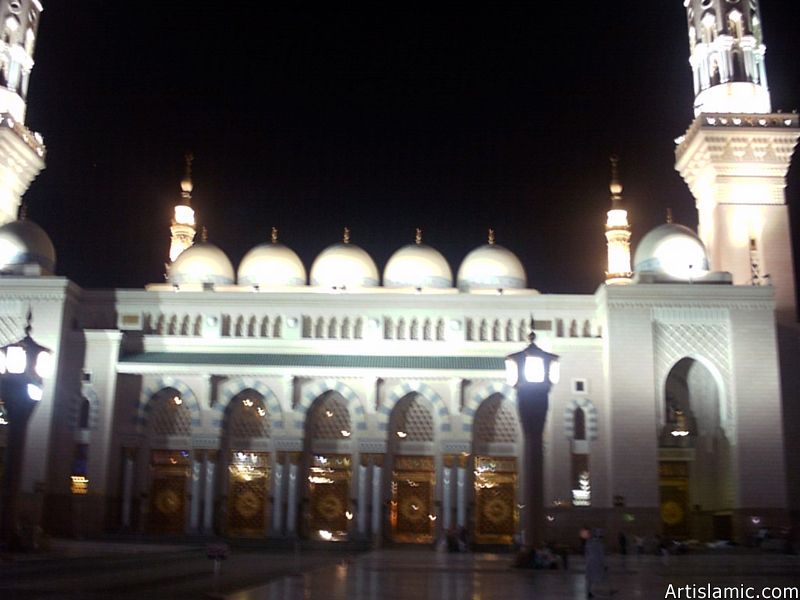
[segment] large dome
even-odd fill
[[[458,289],[464,291],[487,289],[524,289],[527,285],[527,279],[524,267],[516,255],[504,247],[491,242],[485,244],[471,251],[464,259],[458,271],[457,280]]]
[[[452,288],[452,271],[446,259],[435,249],[421,242],[419,232],[417,242],[403,247],[396,251],[390,258],[384,270],[383,285],[390,288],[401,288],[405,287],[422,288]]]
[[[306,285],[306,270],[301,260],[293,250],[276,241],[271,243],[264,243],[253,248],[243,257],[238,270],[238,284],[264,287],[301,286]]]
[[[0,272],[20,274],[32,273],[31,269],[35,270],[37,274],[52,275],[55,271],[56,254],[53,244],[48,235],[40,226],[29,220],[19,220],[7,223],[0,228]]]
[[[168,281],[173,284],[220,284],[225,285],[234,283],[234,268],[226,255],[219,247],[207,242],[202,242],[193,245],[181,253],[169,268]]]
[[[678,224],[668,223],[659,226],[647,233],[637,246],[634,259],[634,270],[638,273],[652,273],[666,275],[672,278],[686,280],[705,275],[709,269],[705,246],[696,234],[689,228]]]
[[[331,245],[319,254],[312,265],[310,273],[310,285],[327,288],[348,289],[366,287],[375,287],[379,285],[379,275],[376,265],[368,253],[356,245],[349,243],[349,233],[345,232],[345,242]]]

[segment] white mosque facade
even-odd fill
[[[418,237],[391,257],[382,272],[349,232],[319,255],[309,269],[277,236],[247,253],[236,270],[223,250],[196,233],[188,168],[173,221],[167,281],[138,290],[86,291],[58,274],[55,249],[44,231],[29,220],[11,220],[25,188],[44,163],[41,137],[25,129],[23,83],[33,65],[33,42],[41,6],[37,0],[0,1],[5,27],[16,17],[17,27],[0,50],[3,78],[0,154],[18,177],[3,179],[0,244],[0,343],[20,339],[30,307],[36,341],[54,350],[57,368],[30,420],[24,458],[21,511],[53,532],[89,535],[107,532],[273,538],[431,542],[451,528],[465,527],[477,544],[506,544],[521,530],[526,516],[522,438],[514,390],[505,381],[503,357],[526,346],[532,314],[540,346],[561,356],[561,378],[551,391],[545,436],[546,539],[572,540],[584,523],[641,534],[708,540],[727,537],[745,540],[763,526],[787,526],[800,507],[793,421],[800,424],[792,367],[798,338],[785,176],[800,129],[797,115],[770,112],[757,1],[686,0],[697,99],[695,120],[676,149],[677,165],[698,201],[700,232],[669,222],[643,236],[631,262],[630,231],[615,162],[607,227],[609,260],[606,279],[593,295],[542,294],[531,288],[523,264],[493,237],[466,256],[455,273],[442,255]]]

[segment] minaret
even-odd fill
[[[27,92],[31,73],[34,65],[33,56],[40,15],[43,10],[39,0],[0,0],[0,28],[2,35],[0,46],[0,183],[0,225],[15,220],[22,196],[35,178],[44,167],[45,149],[41,135],[30,131],[25,125]]]
[[[170,261],[174,262],[179,255],[193,244],[196,233],[195,216],[194,211],[191,206],[191,196],[193,189],[193,185],[191,177],[192,154],[186,154],[186,173],[181,182],[181,202],[175,206],[171,227]]]
[[[734,285],[751,285],[755,281],[774,284],[778,321],[796,322],[795,283],[792,258],[789,215],[785,195],[786,175],[800,131],[800,122],[796,113],[772,113],[764,63],[765,46],[762,37],[758,0],[683,0],[687,10],[691,55],[690,60],[695,82],[695,118],[685,135],[677,140],[676,167],[694,195],[698,212],[698,232],[707,249],[712,270],[731,272]],[[762,275],[754,281],[751,269],[755,260]]]
[[[618,157],[611,155],[611,179],[609,187],[611,195],[611,208],[607,214],[607,222],[605,228],[605,236],[607,240],[608,258],[608,268],[606,272],[606,285],[622,285],[631,283],[632,279],[630,248],[630,241],[631,233],[626,210],[622,204],[622,185],[619,180],[618,171]]]

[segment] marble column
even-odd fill
[[[123,448],[123,487],[122,510],[122,525],[123,529],[129,529],[131,526],[132,500],[133,496],[134,468],[136,448]]]
[[[203,459],[202,452],[193,452],[191,467],[191,487],[190,510],[190,531],[195,534],[199,529],[200,510],[201,498],[200,486],[201,482],[201,474]]]
[[[466,504],[467,484],[467,469],[468,455],[461,454],[458,458],[457,476],[456,487],[457,497],[456,518],[457,526],[462,527],[466,527],[467,523],[467,508]]]
[[[373,538],[379,538],[382,534],[383,508],[382,495],[382,471],[383,455],[377,455],[373,457],[372,474],[372,516],[371,531]]]
[[[450,454],[443,457],[442,480],[442,529],[445,533],[452,527],[452,493],[451,482],[452,470],[454,459]]]
[[[292,452],[289,456],[288,483],[287,506],[287,518],[286,529],[287,535],[296,535],[298,500],[298,490],[300,470],[300,453]]]
[[[356,517],[357,533],[360,538],[366,535],[368,505],[368,494],[367,490],[369,469],[369,456],[361,454],[358,470],[358,483]]]
[[[214,486],[216,464],[219,454],[215,451],[210,451],[206,453],[205,462],[205,478],[203,524],[203,529],[206,534],[213,533],[215,509]]]
[[[285,453],[279,451],[276,455],[276,459],[274,472],[273,495],[273,512],[272,527],[274,532],[278,535],[283,534],[283,498],[284,476],[284,469]]]

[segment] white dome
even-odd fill
[[[282,244],[277,243],[264,243],[253,248],[243,257],[238,270],[238,285],[247,285],[263,287],[282,286],[304,286],[306,282],[306,270],[301,260],[293,250]]]
[[[525,270],[521,262],[514,253],[500,245],[489,243],[472,250],[464,259],[458,271],[457,280],[458,288],[463,291],[486,289],[524,289],[528,285]]]
[[[376,265],[368,253],[358,246],[350,243],[338,243],[328,247],[319,254],[312,265],[310,273],[310,285],[328,288],[347,289],[366,287],[374,287],[379,285],[379,275]]]
[[[202,242],[193,245],[181,253],[169,268],[168,281],[173,284],[220,284],[225,285],[234,283],[234,268],[226,255],[219,247],[207,242]]]
[[[446,259],[435,249],[423,243],[413,243],[405,246],[396,251],[390,258],[384,270],[383,279],[383,286],[391,288],[413,287],[418,288],[449,288],[453,285],[452,271]]]
[[[0,272],[24,274],[26,267],[38,266],[40,270],[39,274],[52,275],[55,271],[56,256],[54,247],[47,233],[37,224],[29,220],[19,220],[7,223],[0,228]]]
[[[695,232],[683,225],[668,223],[659,226],[647,233],[637,246],[634,259],[634,270],[638,273],[652,273],[663,274],[673,278],[687,280],[707,274],[709,269],[706,251],[704,245]]]

